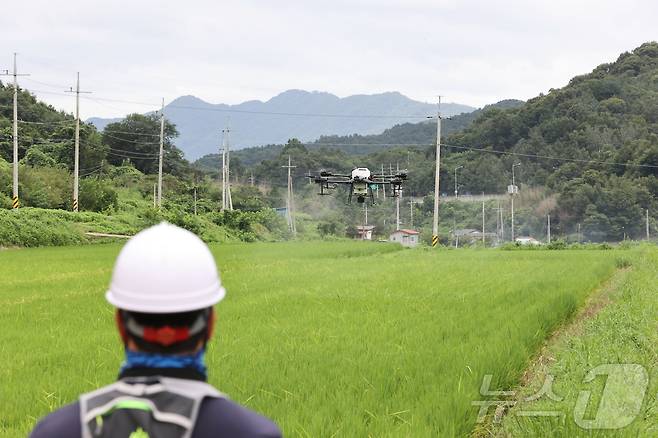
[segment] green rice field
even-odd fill
[[[218,330],[207,355],[211,383],[237,401],[277,421],[287,437],[404,437],[469,436],[476,426],[477,409],[471,402],[480,399],[479,390],[484,375],[493,374],[492,389],[516,387],[522,374],[548,335],[582,306],[588,296],[619,269],[619,251],[404,250],[397,245],[359,242],[232,244],[213,247],[228,297],[218,305]],[[113,309],[103,298],[120,245],[111,245],[12,250],[0,251],[0,349],[3,364],[0,368],[0,437],[25,437],[39,418],[83,393],[114,381],[122,358],[122,347],[114,327]]]

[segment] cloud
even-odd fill
[[[72,0],[65,2],[34,0],[5,6],[0,21],[3,31],[0,54],[0,69],[10,65],[12,51],[19,51],[19,68],[33,75],[21,83],[55,106],[72,111],[73,98],[57,94],[72,85],[77,71],[81,72],[82,88],[94,91],[90,99],[98,97],[157,104],[163,96],[168,101],[185,94],[193,94],[212,102],[236,103],[252,99],[265,100],[288,88],[329,91],[340,96],[393,90],[427,102],[442,94],[447,100],[479,106],[506,98],[526,98],[566,84],[573,75],[586,73],[602,62],[614,61],[618,54],[655,38],[656,2],[647,0],[621,2],[584,0],[574,1],[399,0],[267,1],[88,1]],[[152,109],[144,105],[84,99],[82,116],[118,116],[128,112]]]

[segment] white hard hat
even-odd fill
[[[115,306],[123,310],[146,313],[178,313],[210,307],[223,299],[226,291],[222,286],[214,259],[209,249],[201,239],[191,232],[165,222],[142,231],[129,240],[120,253],[116,261],[110,286],[105,298]]]

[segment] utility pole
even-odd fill
[[[153,207],[156,208],[157,206],[157,182],[153,187]]]
[[[298,166],[291,166],[291,158],[289,154],[288,159],[288,166],[280,166],[288,169],[288,187],[286,203],[287,217],[288,224],[290,232],[296,235],[296,228],[293,213],[293,190],[291,170],[292,168],[296,168]]]
[[[227,209],[226,184],[226,163],[225,165],[226,157],[226,149],[225,142],[226,140],[224,130],[222,130],[223,135],[222,138],[222,145],[221,149],[222,163],[221,176],[222,180],[222,205],[221,210],[222,212]]]
[[[520,162],[512,165],[512,184],[510,192],[511,200],[511,242],[514,243],[515,241],[515,233],[514,212],[514,197],[518,191],[515,182],[515,174],[514,170],[516,166],[520,166],[521,164]]]
[[[415,201],[410,196],[410,202],[409,200],[410,208],[410,228],[413,229],[414,225],[414,207]]]
[[[161,208],[162,198],[162,178],[163,166],[164,144],[164,99],[163,97],[162,102],[160,118],[160,134],[159,153],[158,176],[157,206],[159,208]]]
[[[581,243],[581,225],[579,222],[577,225],[577,234],[578,242]],[[625,236],[625,234],[623,235]],[[624,238],[625,241],[625,237]]]
[[[385,185],[382,185],[383,193],[383,198],[386,199],[386,194]],[[382,163],[381,167],[381,171],[382,177],[384,174],[384,166]]]
[[[253,171],[251,171],[249,181],[250,181],[250,185],[253,186],[254,186],[255,182],[254,178]],[[311,181],[310,177],[309,179],[309,183]]]
[[[500,215],[501,209],[500,204],[500,200],[498,200],[497,207],[495,210],[496,212],[496,233],[499,243],[502,239],[500,225],[501,213]]]
[[[230,127],[227,126],[226,131],[226,185],[227,195],[228,209],[232,211],[233,209],[232,198],[231,193],[230,170]]]
[[[228,127],[222,130],[223,135],[222,144],[222,211],[227,210],[233,210],[231,193],[230,190],[230,165],[229,138],[230,128]]]
[[[458,170],[463,168],[465,166],[461,165],[454,168],[454,189],[455,199],[457,199],[458,195],[458,189],[457,172]]]
[[[650,234],[649,215],[649,209],[646,209],[646,239],[649,240],[650,238]]]
[[[482,240],[483,248],[486,244],[485,235],[485,201],[483,198],[482,205]]]
[[[400,189],[396,197],[396,230],[400,230],[400,199],[402,195],[402,191]]]
[[[14,53],[13,62],[13,73],[10,74],[8,70],[4,70],[3,76],[13,76],[13,173],[12,196],[12,208],[16,209],[20,207],[18,187],[18,89],[17,76],[29,76],[29,74],[18,74],[16,58],[18,53]]]
[[[438,242],[438,217],[439,207],[440,185],[440,157],[441,127],[441,111],[440,109],[441,99],[439,95],[437,115],[437,125],[436,148],[436,162],[435,167],[434,196],[433,217],[432,240],[432,247],[436,246]]]
[[[232,200],[230,186],[230,128],[227,124],[227,126],[223,131],[223,145],[224,145],[222,158],[223,166],[223,175],[222,179],[223,183],[223,199],[224,197],[223,206],[224,209],[233,210]]]
[[[550,214],[548,214],[547,219],[547,243],[550,244],[551,242],[551,219]]]
[[[80,91],[79,71],[77,74],[76,88],[74,91],[71,87],[67,92],[74,92],[76,95],[76,110],[75,108],[76,116],[75,139],[74,162],[74,177],[73,200],[73,211],[78,213],[79,207],[79,136],[80,126],[79,103],[79,98],[81,93],[91,93],[89,92],[84,92]]]

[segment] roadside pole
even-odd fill
[[[17,74],[17,53],[14,53],[13,62],[13,73],[11,73],[7,70],[4,71],[3,76],[13,76],[13,155],[13,171],[12,194],[12,208],[16,209],[20,207],[18,184],[18,89],[17,76],[29,76],[29,74]]]
[[[483,197],[482,206],[482,241],[483,247],[486,246],[485,229],[485,201]]]
[[[160,132],[159,153],[158,176],[157,204],[157,208],[161,208],[162,198],[162,179],[163,165],[164,143],[164,99],[163,97],[162,102],[160,118]]]
[[[74,176],[73,199],[73,212],[79,212],[79,165],[80,143],[80,114],[79,110],[80,104],[80,93],[91,93],[89,92],[84,92],[80,91],[80,74],[77,72],[76,89],[71,88],[66,92],[76,93],[76,98],[75,111],[76,117],[75,136],[74,159]]]
[[[439,96],[437,116],[436,153],[435,175],[434,188],[433,224],[432,233],[432,247],[436,247],[439,238],[438,233],[438,219],[439,207],[440,185],[440,160],[441,124],[441,113],[440,108],[441,100]]]

